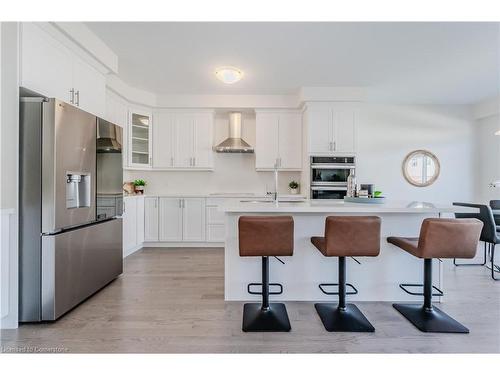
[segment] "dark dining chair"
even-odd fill
[[[494,218],[496,225],[497,232],[500,232],[500,200],[490,200],[490,206],[492,210],[497,210],[498,212],[499,213],[494,213]]]
[[[485,246],[484,251],[484,260],[480,263],[457,263],[455,258],[454,261],[454,266],[467,266],[478,265],[485,266],[488,260],[487,254],[488,252],[491,264],[492,265],[487,268],[491,270],[491,277],[495,280],[500,280],[495,277],[495,273],[500,273],[500,267],[494,263],[495,251],[496,245],[500,243],[500,234],[497,230],[497,228],[491,207],[487,205],[454,202],[453,205],[458,206],[475,208],[479,209],[479,213],[456,213],[455,218],[476,218],[483,222],[483,226],[480,238],[480,241],[483,241]]]

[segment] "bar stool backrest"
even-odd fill
[[[289,256],[293,255],[294,241],[294,222],[292,216],[241,216],[238,221],[239,243],[239,250],[240,256]]]
[[[330,216],[326,218],[325,227],[326,251],[329,256],[377,256],[380,251],[380,237],[381,219],[376,216]]]
[[[481,221],[475,218],[469,219],[451,219],[429,218],[423,220],[420,233],[418,247],[421,253],[421,257],[426,259],[437,258],[472,258],[475,256],[479,239],[483,225]]]
[[[460,203],[454,202],[453,205],[458,206],[478,208],[480,212],[478,213],[456,213],[455,216],[457,218],[475,218],[483,222],[483,228],[481,234],[480,240],[485,242],[492,243],[500,243],[500,239],[497,235],[495,222],[492,210],[489,206],[485,205],[478,204],[464,203]]]
[[[492,210],[500,210],[500,200],[490,200],[490,206]],[[494,214],[495,225],[500,226],[500,214]]]

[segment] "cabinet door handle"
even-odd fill
[[[80,104],[80,94],[78,89],[75,93],[76,105],[79,106]]]
[[[196,166],[196,159],[197,158],[193,157],[193,166]]]
[[[336,151],[336,141],[334,141],[333,144],[333,150]]]
[[[154,207],[157,208],[157,199],[154,199]]]
[[[329,150],[332,151],[333,151],[333,143],[331,142],[329,142]]]
[[[175,165],[174,164],[174,159],[175,158],[171,157],[171,166]]]
[[[70,91],[70,103],[73,104],[74,104],[75,91],[73,87]]]
[[[179,208],[182,208],[182,199],[179,199]]]

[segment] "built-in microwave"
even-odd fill
[[[355,156],[311,156],[310,163],[311,169],[310,173],[311,199],[343,199],[347,192],[347,181],[349,176],[355,169]]]

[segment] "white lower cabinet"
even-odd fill
[[[144,225],[144,241],[159,241],[159,206],[157,197],[146,197],[144,205],[145,206]]]
[[[147,242],[204,242],[206,239],[206,211],[205,198],[160,197],[145,197],[144,227],[144,240]]]
[[[183,241],[205,241],[205,198],[187,198],[183,200]]]
[[[131,196],[133,197],[124,197],[123,202],[123,212],[122,216],[123,224],[123,256],[126,256],[132,253],[136,250],[141,247],[144,240],[144,197]]]
[[[182,241],[183,233],[183,217],[182,198],[159,197],[159,241]]]

